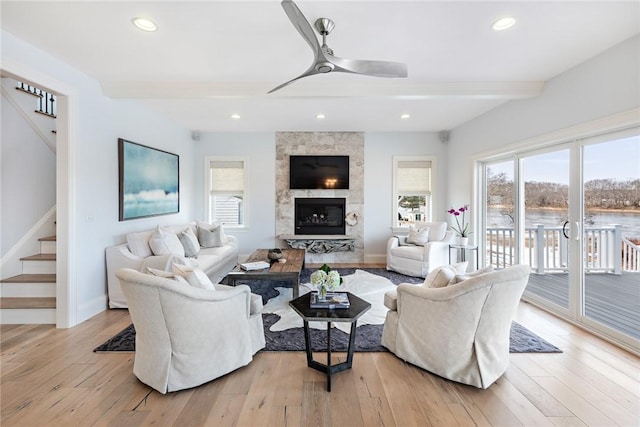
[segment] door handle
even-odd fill
[[[576,221],[575,224],[575,228],[576,232],[575,235],[574,240],[580,240],[581,230],[580,222]]]
[[[569,221],[568,220],[563,223],[562,232],[565,238],[569,239],[569,235],[567,231],[567,226],[569,223]]]

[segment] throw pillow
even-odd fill
[[[197,238],[189,226],[187,228],[178,234],[178,238],[184,249],[184,253],[186,257],[193,257],[197,255],[200,250],[200,244]]]
[[[185,251],[176,234],[163,229],[158,226],[149,239],[149,245],[154,255],[172,255],[185,256]]]
[[[452,265],[448,265],[437,267],[428,274],[422,286],[433,288],[447,287],[457,274],[464,274],[467,268],[468,262],[462,262]]]
[[[181,276],[192,286],[208,290],[216,290],[214,285],[209,278],[203,271],[193,267],[175,264],[173,264],[172,268],[172,272],[177,275]]]
[[[418,229],[429,227],[429,241],[439,241],[444,239],[447,231],[448,225],[446,222],[442,222],[438,221],[434,222],[428,222],[416,221],[415,225]]]
[[[454,277],[456,273],[449,268],[443,266],[436,268],[429,273],[425,279],[423,286],[431,288],[438,288],[447,286]]]
[[[152,251],[149,245],[149,241],[152,231],[144,231],[146,232],[131,233],[127,234],[126,238],[129,249],[133,254],[139,257],[146,258],[153,255]]]
[[[492,265],[483,268],[475,271],[463,274],[456,274],[454,278],[449,282],[449,285],[456,284],[468,279],[472,277],[478,276],[483,274],[491,272],[494,270]]]
[[[187,285],[189,285],[189,284],[182,276],[174,274],[174,273],[147,267],[146,271],[150,274],[159,277],[170,279],[172,279],[180,283]]]
[[[217,222],[213,224],[210,224],[199,221],[197,221],[197,228],[198,236],[197,236],[201,246],[205,248],[212,247],[219,247],[224,245],[228,243],[226,236],[223,229],[222,224]]]
[[[424,227],[419,229],[412,225],[409,228],[409,233],[406,242],[421,246],[424,246],[429,240],[429,227]]]

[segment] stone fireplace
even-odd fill
[[[297,235],[345,235],[345,198],[295,198],[294,218],[295,222],[294,233]]]
[[[364,207],[364,132],[276,132],[276,237],[281,241],[276,244],[281,247],[306,248],[306,262],[315,264],[330,263],[364,263],[364,218],[362,214]],[[307,190],[290,188],[290,155],[332,155],[349,156],[349,189],[321,189]],[[340,230],[325,228],[326,218],[335,216],[326,212],[310,212],[311,217],[316,214],[318,219],[315,224],[311,219],[309,226],[314,227],[305,231],[297,230],[298,222],[296,218],[296,199],[332,199],[344,199],[344,205],[340,218],[343,223]],[[319,215],[325,215],[324,219]]]

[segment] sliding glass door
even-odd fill
[[[521,176],[523,184],[523,202],[521,210],[524,214],[524,231],[521,243],[523,247],[521,263],[530,265],[534,273],[526,291],[537,298],[565,309],[569,309],[569,238],[571,230],[569,219],[569,165],[570,154],[568,149],[524,156],[520,160]]]
[[[583,177],[582,182],[584,221],[583,245],[584,275],[584,294],[582,308],[584,320],[602,329],[640,339],[640,137],[636,136],[609,140],[583,146]]]
[[[485,207],[481,219],[483,238],[479,242],[485,265],[503,268],[519,263],[531,266],[532,272],[525,294],[525,298],[615,340],[635,348],[640,347],[640,130],[636,129],[567,143],[540,151],[523,151],[482,165],[482,200]]]

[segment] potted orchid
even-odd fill
[[[339,273],[335,270],[332,270],[327,264],[323,264],[319,269],[311,274],[310,278],[311,282],[317,289],[320,299],[326,299],[327,290],[334,290],[341,286],[343,282],[343,278],[341,278]]]
[[[469,230],[470,225],[466,222],[465,215],[469,209],[469,205],[465,205],[457,210],[453,208],[447,211],[449,214],[453,215],[456,222],[455,226],[450,227],[456,232],[458,236],[460,245],[466,246],[468,243],[469,236],[471,233]]]

